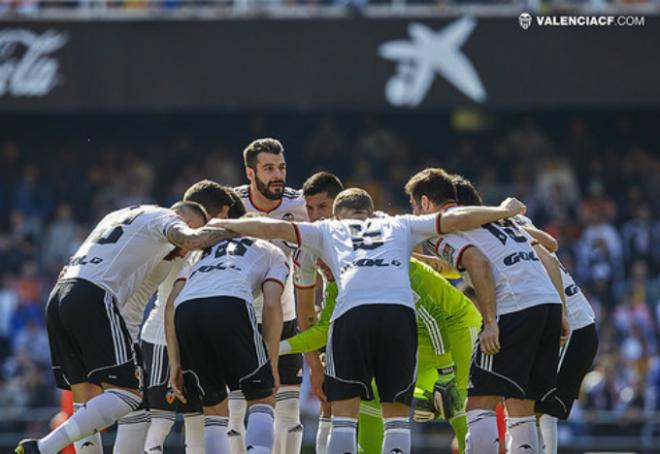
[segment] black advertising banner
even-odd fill
[[[445,110],[460,105],[480,105],[493,109],[615,108],[652,108],[660,105],[660,59],[656,57],[660,40],[660,18],[647,16],[643,26],[631,27],[541,27],[536,23],[523,30],[517,18],[477,18],[468,16],[442,19],[319,19],[297,20],[254,19],[183,21],[34,21],[0,22],[0,112],[59,112],[318,110]]]

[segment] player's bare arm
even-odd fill
[[[546,249],[550,252],[553,253],[557,251],[559,246],[557,240],[552,236],[546,232],[536,228],[529,225],[520,226]]]
[[[496,301],[495,283],[489,261],[479,250],[474,247],[467,248],[462,256],[460,265],[466,269],[469,274],[475,290],[479,304],[478,308],[481,313],[483,321],[483,330],[480,336],[480,345],[481,349],[484,354],[493,355],[499,352],[500,348],[499,337],[499,329],[496,317],[497,310]]]
[[[218,227],[228,230],[242,236],[249,236],[268,240],[279,239],[294,243],[298,241],[294,225],[289,222],[266,218],[259,218],[234,219],[220,220],[214,220],[206,226]]]
[[[281,299],[284,288],[280,283],[273,281],[266,281],[263,285],[263,310],[262,315],[263,325],[263,335],[268,351],[275,380],[275,388],[277,389],[279,385],[278,366],[279,345],[282,333],[283,325],[283,315]]]
[[[471,206],[459,207],[443,214],[440,220],[441,233],[448,233],[453,231],[470,230],[478,228],[485,224],[524,213],[527,207],[521,202],[514,198],[507,198],[498,207],[478,206]]]
[[[222,228],[208,224],[197,229],[192,229],[178,224],[171,227],[167,232],[167,239],[173,244],[185,250],[201,250],[214,245],[219,242],[233,237],[233,234]]]
[[[187,401],[183,393],[183,375],[181,367],[179,344],[176,335],[174,320],[174,302],[185,285],[185,280],[180,279],[175,282],[166,302],[165,311],[165,332],[170,371],[170,385],[177,398],[185,404]]]
[[[303,331],[318,321],[315,308],[315,301],[316,287],[314,286],[309,288],[295,288],[296,300],[296,307],[297,321],[300,331]]]
[[[562,303],[562,327],[560,339],[560,344],[563,345],[567,342],[570,335],[570,328],[567,316],[567,312],[566,299],[563,286],[563,282],[561,274],[561,266],[557,258],[550,254],[546,248],[539,243],[537,243],[533,246],[536,253],[547,272],[554,286],[558,293]]]
[[[441,274],[446,274],[454,271],[452,265],[438,257],[428,255],[416,252],[413,252],[412,256],[417,259],[425,263],[433,268],[437,272]]]

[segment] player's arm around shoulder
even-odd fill
[[[224,228],[241,236],[249,236],[268,240],[279,239],[290,242],[298,242],[298,237],[296,229],[293,223],[264,217],[218,220],[214,220],[208,224],[214,227]]]
[[[478,228],[485,224],[505,218],[511,217],[525,212],[526,208],[524,204],[515,198],[507,198],[498,207],[486,206],[464,206],[455,208],[442,214],[440,221],[440,229],[442,233],[465,230],[470,230]]]
[[[220,227],[209,224],[197,229],[193,229],[185,225],[185,223],[181,222],[172,225],[166,232],[166,238],[173,244],[185,250],[201,250],[214,245],[223,240],[234,237],[236,235]]]

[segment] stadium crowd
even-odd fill
[[[151,202],[167,205],[177,200],[191,183],[206,177],[232,186],[244,182],[240,151],[251,137],[275,134],[284,141],[289,167],[288,184],[295,187],[314,171],[326,168],[338,174],[350,186],[361,186],[371,193],[377,208],[390,212],[408,211],[403,184],[418,168],[440,166],[474,180],[488,204],[510,195],[525,201],[530,218],[558,239],[560,259],[576,279],[597,313],[601,349],[592,372],[585,379],[582,402],[573,417],[573,430],[591,434],[601,430],[592,410],[608,410],[617,416],[621,430],[637,435],[646,416],[660,410],[660,199],[660,144],[652,136],[647,117],[636,115],[612,117],[510,116],[477,132],[448,117],[444,127],[432,116],[407,120],[385,116],[352,115],[345,117],[311,116],[295,126],[278,116],[257,116],[216,129],[187,128],[177,122],[124,126],[113,134],[98,127],[76,141],[53,125],[38,138],[2,131],[0,138],[0,407],[22,409],[58,405],[49,367],[49,349],[44,323],[44,306],[57,274],[100,216],[118,207]],[[0,422],[0,430],[22,431],[26,428]],[[139,125],[144,133],[134,134]]]

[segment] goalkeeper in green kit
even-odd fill
[[[414,416],[415,421],[430,421],[437,418],[444,418],[450,423],[458,439],[460,453],[464,452],[467,423],[464,410],[467,393],[468,375],[473,346],[481,326],[481,316],[470,300],[431,267],[413,258],[410,264],[410,278],[416,301],[418,334],[418,373],[415,393]],[[300,334],[281,342],[279,354],[304,353],[318,350],[326,345],[329,326],[338,291],[335,282],[327,281],[325,288],[325,303],[319,321]],[[368,454],[381,452],[384,429],[376,387],[372,384],[375,400],[361,402],[358,435],[360,451]]]

